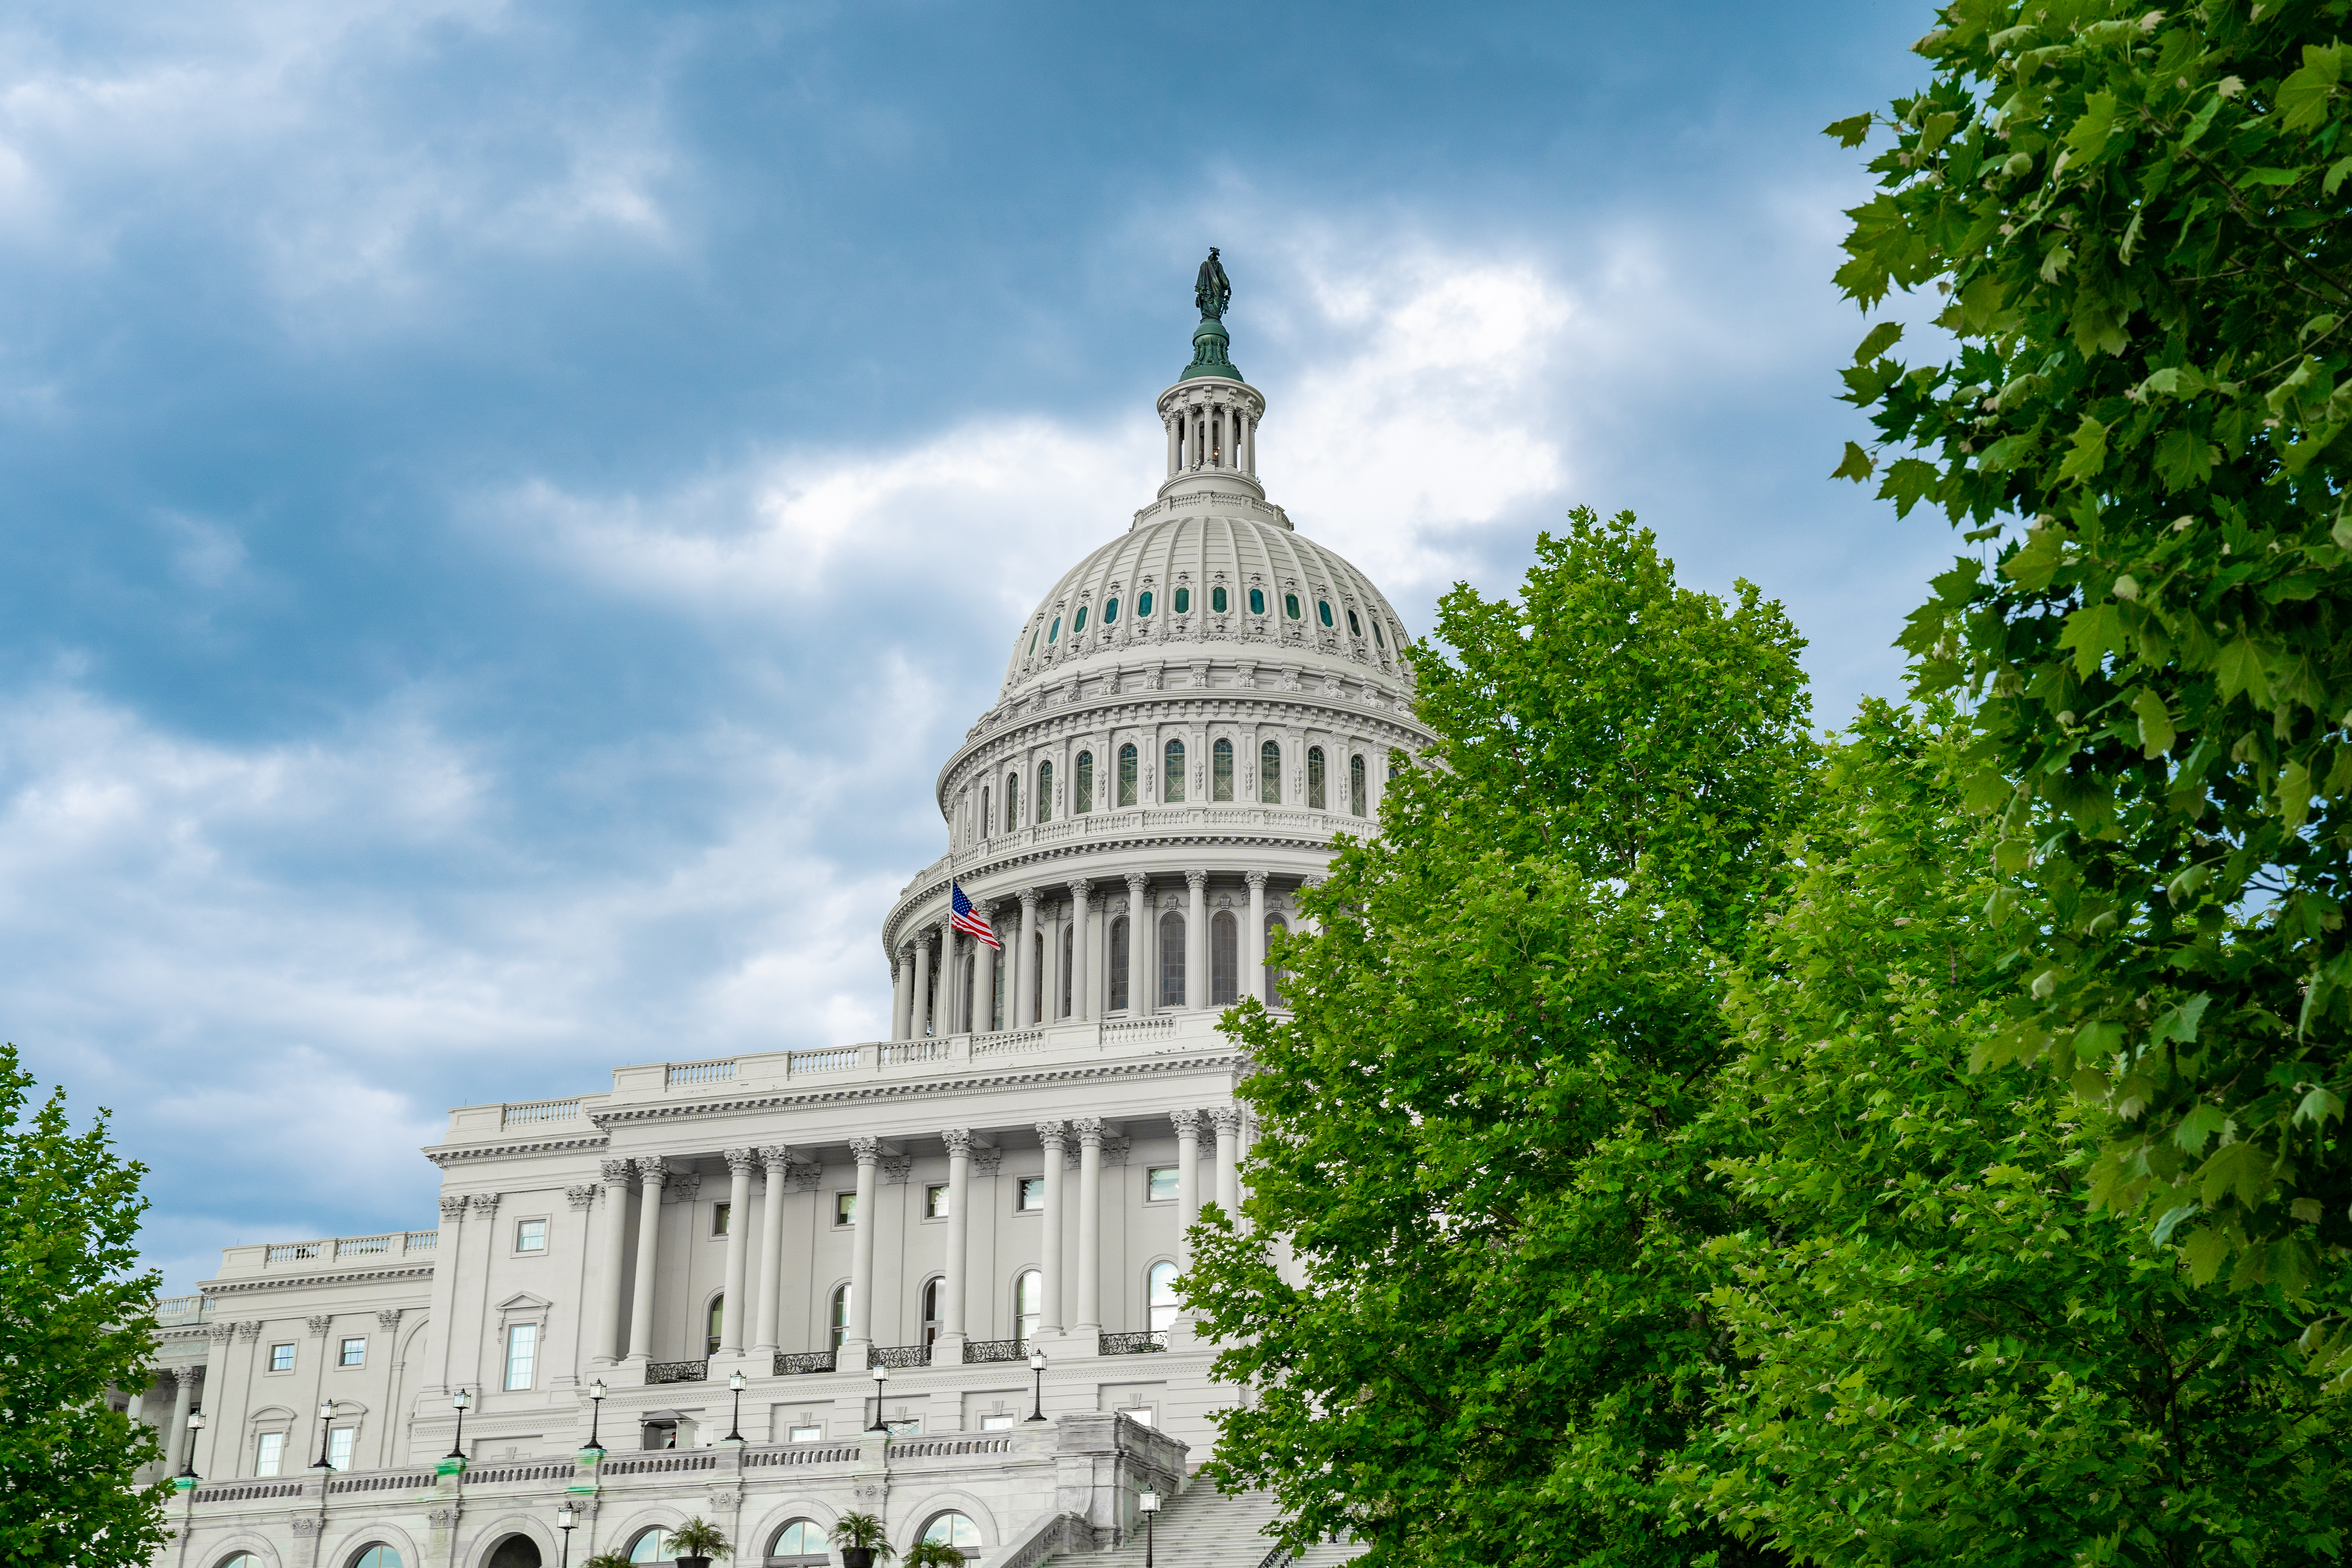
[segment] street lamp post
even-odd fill
[[[567,1500],[560,1505],[556,1512],[556,1523],[562,1533],[562,1543],[561,1568],[568,1568],[568,1555],[570,1535],[580,1521],[577,1511],[571,1501]]]
[[[1028,1418],[1031,1422],[1043,1422],[1045,1418],[1042,1413],[1042,1374],[1047,1361],[1046,1353],[1041,1349],[1033,1349],[1028,1360],[1034,1375],[1033,1411],[1032,1416]]]
[[[200,1409],[190,1410],[186,1424],[188,1434],[188,1444],[185,1468],[181,1474],[182,1479],[194,1482],[201,1479],[194,1467],[194,1456],[198,1436],[205,1424],[205,1416]]]
[[[884,1396],[889,1374],[889,1367],[877,1363],[870,1371],[876,1386],[876,1421],[868,1430],[887,1433],[888,1427],[884,1416]]]
[[[319,1458],[311,1468],[323,1472],[332,1469],[329,1455],[330,1425],[334,1409],[334,1400],[323,1400],[320,1405],[319,1414],[321,1424],[321,1447]]]
[[[746,1379],[740,1370],[730,1375],[729,1387],[733,1396],[733,1413],[730,1421],[730,1430],[725,1441],[740,1445],[745,1442],[740,1431],[740,1395],[746,1385]]]
[[[458,1387],[452,1395],[452,1403],[457,1413],[456,1436],[452,1450],[447,1458],[461,1460],[465,1458],[462,1448],[462,1434],[464,1415],[471,1402],[471,1396],[464,1387]]]
[[[1161,1505],[1160,1495],[1154,1489],[1146,1489],[1139,1495],[1138,1506],[1144,1518],[1146,1527],[1147,1545],[1145,1568],[1153,1568],[1153,1521]]]
[[[583,1452],[593,1451],[601,1458],[605,1451],[599,1439],[601,1404],[609,1392],[606,1384],[599,1379],[593,1381],[587,1392],[592,1404],[592,1430],[590,1441]]]

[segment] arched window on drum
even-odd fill
[[[1234,798],[1234,748],[1231,740],[1219,739],[1213,744],[1212,774],[1212,800],[1218,802],[1231,802]]]
[[[1367,772],[1365,760],[1360,754],[1351,756],[1349,761],[1349,809],[1351,815],[1361,817],[1367,815]]]
[[[1182,740],[1171,739],[1165,742],[1164,754],[1163,785],[1160,797],[1163,802],[1171,803],[1182,802],[1186,799],[1185,748]]]
[[[1277,742],[1269,740],[1263,742],[1260,750],[1259,782],[1259,798],[1261,803],[1277,805],[1281,803],[1281,751]]]
[[[1113,918],[1108,937],[1108,1011],[1117,1012],[1129,1008],[1129,964],[1130,922],[1125,915]]]
[[[1093,804],[1094,758],[1091,751],[1083,751],[1076,756],[1075,766],[1074,789],[1071,805],[1073,814],[1084,814],[1091,811]]]
[[[1121,745],[1118,757],[1118,805],[1123,807],[1135,805],[1137,802],[1138,771],[1138,749],[1133,743]]]
[[[1052,816],[1052,800],[1054,768],[1052,762],[1048,761],[1038,763],[1034,799],[1035,819],[1038,824],[1043,825],[1049,822]]]
[[[1185,986],[1186,977],[1185,916],[1172,910],[1164,912],[1159,922],[1160,959],[1160,1006],[1181,1008],[1185,1004]]]
[[[1321,747],[1313,747],[1307,752],[1307,805],[1314,809],[1326,809],[1327,804],[1325,754]]]
[[[1231,910],[1219,910],[1211,920],[1211,1005],[1217,1006],[1228,1005],[1238,1000],[1238,922]]]

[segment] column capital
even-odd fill
[[[331,1315],[318,1315],[306,1317],[306,1326],[310,1333],[316,1337],[324,1338],[331,1332],[333,1320]]]
[[[657,1157],[640,1157],[634,1162],[643,1191],[659,1192],[667,1183],[669,1173],[665,1161]]]
[[[1202,892],[1209,876],[1205,869],[1188,869],[1183,874],[1189,891],[1195,893]]]
[[[1103,1121],[1097,1117],[1080,1117],[1070,1120],[1070,1127],[1076,1134],[1081,1147],[1091,1146],[1099,1148],[1103,1140]]]
[[[955,1128],[942,1130],[940,1135],[950,1158],[969,1158],[972,1145],[972,1134],[969,1129]]]
[[[1269,879],[1269,873],[1263,869],[1253,869],[1245,872],[1245,882],[1254,891],[1263,892]]]
[[[1024,887],[1016,890],[1015,896],[1022,907],[1025,916],[1033,915],[1040,899],[1039,890],[1034,887]]]
[[[732,1176],[750,1177],[760,1162],[754,1149],[746,1146],[723,1150],[723,1157]]]
[[[848,1143],[857,1164],[862,1167],[874,1165],[881,1159],[881,1142],[878,1138],[861,1136],[849,1139]]]
[[[631,1161],[625,1159],[607,1159],[600,1162],[601,1176],[604,1184],[616,1188],[625,1186],[629,1179],[632,1170]]]
[[[1211,1108],[1206,1113],[1209,1119],[1220,1134],[1237,1132],[1241,1121],[1241,1113],[1237,1108],[1227,1106]]]
[[[1048,1150],[1058,1150],[1065,1146],[1068,1130],[1067,1124],[1060,1120],[1041,1121],[1036,1124],[1036,1130],[1042,1144]]]
[[[1150,879],[1148,874],[1139,872],[1130,872],[1124,875],[1124,879],[1132,896],[1139,899],[1143,897],[1148,889]]]
[[[1201,1110],[1192,1108],[1180,1108],[1171,1112],[1171,1119],[1180,1141],[1194,1138],[1203,1119]]]
[[[793,1162],[795,1151],[788,1145],[763,1145],[757,1150],[759,1160],[772,1178],[787,1172]]]
[[[1091,892],[1093,885],[1091,879],[1083,878],[1070,879],[1067,886],[1075,898],[1081,900],[1087,899]]]
[[[396,1330],[404,1315],[404,1309],[393,1308],[378,1310],[375,1315],[380,1326],[388,1331]]]
[[[495,1214],[500,1201],[500,1194],[494,1193],[478,1193],[470,1195],[468,1201],[474,1213],[483,1215]]]
[[[440,1211],[446,1220],[461,1217],[467,1206],[467,1198],[462,1194],[442,1194],[439,1199]]]
[[[593,1183],[567,1186],[563,1189],[570,1208],[574,1211],[584,1212],[590,1208],[598,1190]]]

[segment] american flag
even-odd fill
[[[967,934],[989,947],[1002,951],[1003,945],[990,926],[978,913],[960,886],[951,883],[951,927]]]

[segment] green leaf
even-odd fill
[[[2352,155],[2347,155],[2328,166],[2323,180],[2323,195],[2333,197],[2343,184],[2347,176],[2352,176]]]
[[[2077,676],[2088,676],[2106,653],[2123,651],[2126,646],[2126,633],[2118,607],[2111,602],[2081,606],[2068,616],[2057,646],[2074,648],[2074,666]]]
[[[2200,1100],[2181,1121],[2174,1130],[2172,1140],[2177,1146],[2192,1154],[2199,1152],[2209,1140],[2222,1130],[2229,1119],[2220,1106]]]
[[[1886,321],[1874,325],[1853,352],[1854,363],[1865,363],[1875,360],[1902,337],[1904,327],[1900,322]]]
[[[2175,742],[2177,733],[2165,702],[2152,688],[2143,686],[2135,693],[2133,710],[2137,718],[2144,755],[2151,759],[2165,755]]]
[[[2105,465],[2107,426],[2086,413],[2078,424],[2067,456],[2061,467],[2058,477],[2060,483],[2077,483],[2096,476]]]
[[[2259,709],[2270,707],[2271,694],[2262,656],[2249,637],[2242,634],[2221,648],[2217,667],[2221,694],[2225,700],[2244,692]]]
[[[2285,129],[2296,132],[2309,131],[2326,121],[2329,99],[2342,77],[2342,48],[2306,45],[2303,48],[2303,66],[2282,81],[2274,98]]]
[[[2075,153],[2077,163],[2093,161],[2104,150],[2114,126],[2117,102],[2114,92],[2103,90],[2090,94],[2085,100],[2084,112],[2076,121],[2065,138],[2066,145]]]
[[[2293,1121],[2297,1124],[2323,1126],[2327,1120],[2342,1120],[2346,1108],[2345,1100],[2323,1086],[2315,1086],[2303,1097],[2293,1115]]]
[[[1867,137],[1875,119],[1874,114],[1864,113],[1833,121],[1824,128],[1822,133],[1835,140],[1841,146],[1850,148],[1860,145]]]
[[[1847,479],[1860,483],[1869,479],[1874,470],[1873,459],[1858,444],[1849,440],[1845,443],[1843,459],[1829,477]]]
[[[2212,1000],[2209,994],[2197,994],[2162,1014],[2152,1034],[2152,1039],[2158,1043],[2172,1041],[2187,1044],[2194,1042],[2200,1019]]]

